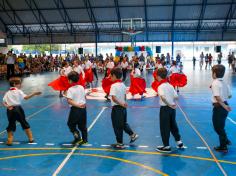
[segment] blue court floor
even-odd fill
[[[32,91],[39,90],[43,92],[41,96],[33,98],[24,102],[23,106],[34,135],[35,140],[35,144],[28,144],[26,136],[19,125],[14,135],[14,145],[9,147],[4,144],[7,138],[5,129],[7,125],[6,109],[0,105],[0,176],[48,176],[52,175],[69,176],[119,176],[123,175],[132,176],[176,175],[181,176],[198,176],[202,175],[217,176],[225,175],[232,176],[236,176],[236,98],[236,75],[232,75],[231,70],[226,70],[225,80],[231,85],[233,97],[229,102],[233,110],[229,115],[226,124],[226,129],[229,137],[232,143],[227,154],[224,154],[213,151],[213,147],[218,145],[218,138],[213,129],[211,118],[212,107],[210,99],[211,97],[211,92],[209,87],[211,83],[211,70],[201,71],[197,68],[193,71],[190,64],[185,73],[188,77],[188,85],[184,88],[180,90],[177,112],[177,121],[185,148],[181,150],[175,147],[175,143],[172,136],[171,139],[172,153],[168,154],[162,154],[155,151],[156,146],[162,144],[160,136],[159,125],[159,110],[158,97],[148,98],[141,100],[128,100],[128,121],[132,128],[139,134],[140,138],[131,147],[129,144],[129,137],[124,134],[124,140],[127,146],[125,150],[112,150],[109,145],[115,142],[110,116],[111,112],[110,103],[102,100],[87,100],[87,111],[89,135],[89,145],[76,148],[69,145],[73,138],[67,126],[67,122],[69,107],[65,99],[58,97],[58,92],[54,92],[47,84],[58,76],[56,72],[32,75],[23,79],[23,89],[26,94]],[[0,80],[0,99],[8,88],[8,82]],[[152,72],[144,73],[149,87],[152,81]],[[95,85],[100,86],[101,74],[100,79]]]

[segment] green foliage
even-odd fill
[[[27,50],[31,51],[31,52],[35,50],[39,51],[41,54],[45,53],[45,51],[48,51],[49,52],[54,50],[57,51],[61,50],[62,48],[60,44],[50,44],[52,45],[48,44],[42,44],[38,45],[23,45],[22,50],[23,52]]]

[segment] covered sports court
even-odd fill
[[[85,54],[99,55],[102,47],[113,46],[106,52],[112,52],[116,59],[117,53],[115,46],[124,47],[146,46],[151,48],[150,57],[154,58],[159,54],[167,52],[175,59],[178,54],[185,54],[183,61],[183,71],[188,79],[187,85],[180,89],[176,112],[176,120],[178,124],[184,147],[180,149],[177,148],[173,137],[169,138],[172,149],[171,153],[162,153],[155,150],[157,146],[162,144],[159,123],[159,98],[151,87],[153,80],[153,69],[146,68],[141,74],[146,81],[146,92],[144,100],[137,96],[133,98],[127,90],[128,116],[128,122],[139,136],[133,145],[129,143],[129,136],[124,135],[125,149],[119,150],[111,147],[115,140],[111,119],[111,103],[104,98],[105,94],[102,89],[102,80],[105,73],[98,73],[98,80],[92,82],[93,89],[86,88],[87,93],[87,112],[88,144],[80,146],[70,145],[73,138],[67,126],[67,121],[70,108],[65,98],[59,98],[59,93],[48,86],[48,83],[57,78],[59,74],[56,70],[37,73],[22,76],[22,89],[26,94],[35,91],[41,91],[42,95],[23,102],[22,106],[26,114],[26,118],[30,124],[35,139],[35,143],[29,143],[19,124],[14,135],[14,141],[12,146],[6,146],[7,136],[6,128],[8,123],[6,109],[2,104],[0,108],[0,175],[5,176],[15,175],[20,176],[58,176],[84,175],[107,176],[129,175],[140,176],[168,175],[172,176],[201,175],[208,176],[217,175],[232,176],[236,175],[236,98],[236,75],[228,63],[228,53],[236,51],[236,2],[232,0],[89,0],[0,0],[1,53],[5,52],[16,45],[33,45],[46,44],[75,45],[79,54],[79,48],[83,48]],[[224,79],[231,87],[233,97],[228,102],[232,110],[227,117],[225,130],[232,143],[228,148],[228,153],[215,152],[213,148],[219,143],[217,135],[214,130],[212,123],[212,112],[211,91],[212,75],[210,67],[199,69],[199,57],[201,52],[211,52],[213,56],[213,65],[217,64],[218,53],[223,52],[222,64],[226,67]],[[9,86],[8,80],[1,77],[0,84],[0,95],[1,101]],[[131,82],[128,75],[125,84],[128,88]],[[194,55],[197,59],[195,70],[192,61]],[[89,49],[87,54],[85,49],[86,45]],[[53,49],[47,50],[51,54]],[[67,52],[61,54],[66,56]],[[135,50],[130,55],[135,54]]]

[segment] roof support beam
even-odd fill
[[[174,56],[174,38],[175,40],[174,35],[174,26],[175,22],[176,8],[176,0],[173,1],[172,13],[172,17],[171,30],[171,34],[172,48],[172,53],[171,54],[173,58]]]
[[[41,11],[38,7],[38,6],[35,1],[36,0],[32,0],[32,2],[33,2],[35,7],[38,12],[39,16],[39,19],[43,18],[42,19],[47,28],[46,30],[47,34],[52,33],[52,31],[47,22],[44,16]]]
[[[8,0],[3,0],[3,5],[5,2],[12,11],[14,15],[14,19],[17,18],[20,23],[23,27],[23,33],[25,34],[27,33],[25,32],[30,33],[30,32],[25,26],[22,20],[17,14],[13,8]]]
[[[207,3],[207,0],[202,0],[202,6],[201,11],[198,22],[197,31],[196,36],[196,40],[198,40],[199,33],[201,29],[203,20],[204,20],[204,16]]]
[[[37,20],[41,27],[44,32],[46,32],[46,31],[43,26],[41,20],[40,16],[38,17],[35,12],[32,8],[33,8],[32,4],[32,0],[25,0],[26,3],[31,10],[31,11],[33,14],[36,20]]]
[[[223,29],[225,32],[228,28],[235,13],[236,9],[236,5],[233,4],[234,0],[232,0],[232,2],[228,11],[227,16],[225,20],[225,23]]]
[[[118,21],[120,30],[122,30],[121,27],[121,18],[120,13],[118,0],[114,0],[116,10],[117,16]]]
[[[57,9],[58,9],[61,16],[66,25],[68,32],[72,34],[73,32],[73,26],[70,16],[69,16],[62,0],[54,0],[54,2],[56,5]]]
[[[149,41],[149,31],[148,24],[147,11],[147,4],[146,0],[144,0],[144,6],[145,20],[145,29],[146,37],[146,41]]]
[[[98,43],[99,41],[99,31],[97,23],[95,16],[93,12],[93,10],[91,6],[91,4],[89,0],[84,0],[84,3],[86,7],[90,20],[94,27],[95,31],[95,42]]]

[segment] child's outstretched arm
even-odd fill
[[[37,95],[40,95],[42,93],[40,92],[33,92],[33,93],[25,96],[24,99],[27,100]]]

